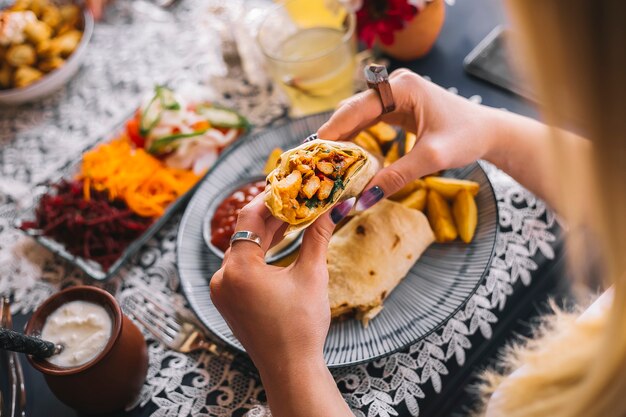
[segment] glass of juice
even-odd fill
[[[286,93],[291,102],[290,116],[302,116],[332,109],[342,100],[352,95],[354,90],[356,42],[355,32],[356,16],[347,10],[336,0],[288,0],[276,4],[259,27],[258,36],[259,45],[267,60],[269,69],[275,81]]]

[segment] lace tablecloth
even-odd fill
[[[107,133],[136,108],[140,96],[158,82],[168,81],[183,86],[189,82],[200,83],[205,87],[203,92],[239,109],[259,127],[285,114],[282,98],[264,83],[263,77],[245,76],[229,25],[242,7],[238,1],[229,2],[227,8],[219,1],[187,0],[168,13],[140,0],[132,2],[118,1],[104,23],[98,24],[83,69],[65,89],[36,104],[0,109],[0,294],[11,294],[15,313],[29,313],[51,294],[63,287],[85,282],[83,275],[13,229],[11,225],[17,211],[31,204],[33,191],[70,160],[78,158],[82,149]],[[372,363],[334,371],[335,378],[356,416],[381,417],[394,416],[401,412],[419,416],[420,404],[427,392],[441,392],[443,379],[451,366],[462,366],[474,340],[489,339],[498,317],[517,285],[529,286],[537,257],[554,258],[555,217],[544,204],[500,171],[484,163],[498,197],[500,230],[494,259],[485,281],[467,304],[437,332],[406,350]],[[171,351],[146,335],[149,341],[150,363],[148,377],[136,407],[152,404],[152,417],[267,415],[262,388],[258,382],[238,372],[229,361],[204,353],[186,355]],[[180,293],[175,261],[175,240],[180,216],[175,216],[123,269],[120,275],[103,285],[122,302],[134,292],[147,287],[184,308],[185,301]]]

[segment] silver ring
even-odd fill
[[[249,231],[236,231],[232,236],[230,240],[230,242],[231,246],[233,242],[241,240],[253,242],[254,243],[261,247],[261,240],[260,236],[253,232]]]

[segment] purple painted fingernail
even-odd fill
[[[379,201],[384,197],[384,192],[379,186],[375,186],[363,192],[356,205],[356,211],[362,211],[366,210],[371,207]]]
[[[345,218],[354,206],[356,199],[355,197],[352,197],[335,206],[332,210],[330,216],[334,224],[338,224],[341,220]]]
[[[304,143],[305,143],[318,139],[318,135],[316,133],[308,136],[303,142]]]

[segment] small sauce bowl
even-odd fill
[[[211,252],[223,260],[225,251],[213,244],[213,232],[211,224],[219,208],[225,201],[243,188],[265,180],[265,176],[254,176],[243,180],[236,183],[230,187],[225,187],[224,191],[211,203],[203,220],[203,226],[202,230],[204,242]],[[280,242],[268,251],[265,258],[266,263],[271,264],[275,264],[292,254],[300,247],[303,236],[303,232],[299,232],[288,235]],[[235,219],[233,223],[232,231],[234,232]]]
[[[43,373],[49,387],[59,400],[80,412],[88,414],[103,414],[121,410],[134,403],[140,392],[146,377],[148,366],[148,355],[145,340],[142,334],[129,318],[125,316],[115,298],[107,292],[98,288],[89,286],[75,286],[55,294],[46,300],[34,313],[26,326],[25,333],[32,336],[39,336],[48,316],[65,303],[78,300],[95,303],[105,308],[112,320],[112,330],[110,338],[104,348],[95,358],[84,364],[74,367],[60,367],[45,360],[28,356],[28,360],[34,368]]]

